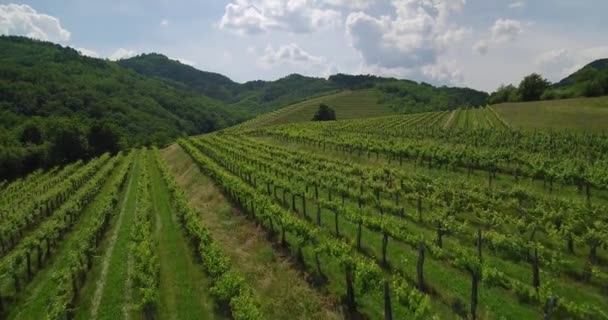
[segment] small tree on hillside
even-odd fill
[[[538,101],[545,90],[550,87],[550,83],[539,74],[533,73],[523,79],[519,86],[519,93],[523,101]]]
[[[335,110],[325,104],[320,104],[318,109],[313,118],[312,121],[331,121],[336,120]]]

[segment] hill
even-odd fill
[[[580,96],[592,97],[604,95],[608,95],[608,59],[600,59],[590,63],[552,86],[553,93],[549,95],[551,97],[564,98],[582,97]]]
[[[113,62],[83,56],[73,49],[55,44],[18,37],[1,36],[0,41],[0,153],[0,179],[13,177],[38,167],[44,167],[90,157],[103,153],[133,146],[167,143],[177,137],[213,131],[236,123],[242,116],[228,110],[221,101],[212,99],[195,92],[177,88],[162,81],[150,78],[124,68]]]
[[[315,98],[346,91],[341,97],[352,96],[344,100],[330,101],[339,109],[338,116],[344,119],[389,114],[453,109],[463,106],[474,106],[484,104],[487,93],[464,88],[435,87],[424,83],[365,75],[355,76],[340,74],[324,79],[293,74],[275,81],[252,81],[242,84],[216,73],[201,71],[158,54],[146,54],[117,62],[86,57],[70,47],[20,37],[4,36],[0,38],[0,114],[0,179],[16,177],[39,167],[46,167],[92,157],[107,151],[115,152],[128,147],[164,144],[180,136],[205,133],[233,125],[245,119],[290,105],[307,101],[304,105],[314,108]],[[307,121],[312,116],[309,108],[298,108],[301,112],[292,114],[287,120]]]
[[[247,129],[289,123],[293,123],[310,121],[317,110],[320,104],[325,103],[335,110],[337,119],[341,120],[345,119],[364,118],[379,116],[396,113],[386,106],[379,104],[375,91],[368,89],[367,90],[345,91],[308,100],[300,103],[294,104],[266,114],[261,115],[253,119],[236,126],[237,128]]]
[[[222,101],[227,104],[232,104],[232,108],[249,113],[253,115],[274,110],[279,107],[287,105],[318,94],[333,91],[340,88],[322,78],[307,77],[295,74],[273,81],[251,81],[243,84],[237,83],[220,74],[202,71],[168,58],[160,54],[153,53],[140,55],[131,58],[118,61],[121,66],[131,69],[143,75],[158,78],[180,88],[184,88],[196,91],[205,95]]]
[[[157,77],[181,88],[188,88],[221,100],[237,110],[256,115],[276,110],[282,107],[345,90],[376,89],[377,103],[391,107],[395,112],[404,113],[454,109],[458,107],[484,105],[488,95],[484,92],[463,88],[435,87],[425,83],[366,75],[351,75],[341,74],[333,75],[326,79],[293,74],[275,81],[253,81],[239,84],[222,75],[201,71],[159,54],[145,54],[119,61],[120,65],[147,76]]]
[[[118,65],[134,70],[142,75],[157,77],[167,81],[172,81],[179,85],[195,90],[209,97],[229,102],[238,91],[239,85],[227,77],[216,73],[201,71],[193,67],[168,58],[161,54],[152,53],[150,54],[144,54],[131,58],[118,61]]]
[[[326,104],[335,110],[337,120],[341,120],[374,117],[396,114],[408,114],[426,112],[456,110],[461,106],[475,106],[482,105],[485,101],[487,95],[470,89],[454,88],[439,88],[404,80],[384,79],[380,84],[374,83],[362,86],[368,89],[348,90],[303,101],[257,117],[237,126],[240,129],[250,129],[281,124],[311,121],[320,104]]]
[[[563,79],[554,85],[556,87],[561,88],[578,84],[589,80],[599,73],[608,73],[608,58],[593,61],[574,73]]]
[[[608,127],[608,97],[598,97],[594,98],[580,98],[545,101],[497,104],[492,107],[500,116],[514,128],[519,129],[537,130],[540,129],[563,130],[564,129],[586,131],[605,131]]]

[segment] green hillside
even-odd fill
[[[0,41],[0,123],[0,179],[14,177],[34,169],[73,161],[132,146],[168,143],[177,137],[213,131],[236,123],[241,116],[227,109],[222,102],[208,98],[196,92],[179,89],[164,82],[146,77],[124,68],[113,62],[83,56],[73,49],[55,44],[18,37],[1,36]]]
[[[231,108],[253,115],[271,111],[278,108],[321,94],[337,90],[338,86],[321,78],[307,77],[295,74],[273,81],[251,81],[243,84],[237,83],[222,75],[199,70],[162,55],[153,53],[154,54],[144,54],[131,58],[118,61],[121,66],[131,69],[143,75],[160,79],[180,88],[186,88],[220,100],[227,104],[232,104]]]
[[[558,100],[518,103],[508,103],[491,106],[501,117],[515,128],[524,129],[550,129],[557,130],[566,129],[592,131],[605,131],[608,127],[608,97],[599,97],[595,98],[582,98]]]
[[[202,71],[196,69],[191,66],[172,60],[161,54],[152,53],[150,54],[144,54],[131,58],[118,61],[118,64],[126,68],[134,70],[142,75],[157,77],[167,81],[171,81],[176,85],[195,90],[208,96],[217,99],[227,101],[233,99],[238,92],[239,85],[228,78],[220,74]]]
[[[228,78],[218,74],[201,71],[159,54],[144,54],[129,59],[118,61],[119,64],[144,75],[158,78],[180,88],[187,88],[221,100],[232,108],[249,114],[253,116],[273,111],[286,106],[345,90],[374,89],[376,97],[374,104],[380,103],[389,107],[398,113],[409,113],[442,110],[452,110],[459,107],[484,105],[488,96],[487,93],[467,88],[437,87],[425,83],[366,75],[350,75],[342,74],[332,75],[328,79],[309,77],[293,74],[275,81],[252,81],[241,84],[234,82]]]
[[[311,121],[320,104],[326,104],[335,110],[337,120],[341,120],[376,117],[394,114],[409,114],[427,111],[445,111],[458,110],[460,106],[482,105],[486,95],[469,89],[437,88],[422,84],[418,84],[408,81],[399,81],[393,80],[374,86],[368,89],[348,90],[315,98],[288,106],[283,108],[257,117],[237,126],[237,128],[246,129],[283,124]]]
[[[605,78],[608,73],[608,59],[600,59],[592,62],[565,78],[560,81],[554,85],[555,87],[562,88],[570,86],[576,86],[595,79],[596,78],[600,81],[607,79],[598,79],[601,77]]]
[[[158,54],[146,54],[117,62],[86,57],[74,49],[56,44],[21,37],[3,36],[0,40],[0,125],[0,179],[13,178],[41,167],[49,167],[95,156],[107,151],[114,152],[131,147],[145,145],[163,145],[181,136],[205,133],[228,127],[249,118],[290,105],[287,109],[264,117],[270,124],[310,120],[320,102],[326,102],[336,109],[339,119],[370,117],[389,114],[444,110],[483,105],[487,97],[487,93],[466,88],[435,87],[425,83],[366,75],[355,76],[340,74],[324,79],[293,74],[274,81],[252,81],[240,84],[220,74],[201,71]]]
[[[302,122],[310,121],[321,103],[325,103],[335,110],[337,119],[349,119],[375,117],[395,113],[391,109],[384,105],[378,103],[376,92],[372,90],[359,90],[355,91],[345,91],[338,93],[324,96],[288,106],[270,113],[264,114],[237,126],[240,128],[250,128],[268,126],[280,124]]]

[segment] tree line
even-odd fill
[[[488,104],[495,104],[509,102],[522,102],[573,98],[580,97],[596,97],[608,94],[608,68],[602,69],[593,67],[594,62],[556,84],[551,84],[547,79],[543,78],[540,74],[534,73],[527,76],[516,86],[511,84],[507,85],[502,85],[488,97]]]

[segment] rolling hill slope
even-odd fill
[[[181,89],[159,80],[150,78],[124,68],[114,62],[86,57],[74,49],[51,43],[33,40],[27,38],[1,36],[0,41],[0,123],[0,179],[14,177],[37,168],[70,162],[127,147],[167,143],[177,137],[213,131],[236,123],[242,117],[227,108],[222,102],[192,91]]]
[[[605,131],[608,127],[608,96],[603,97],[591,98],[582,98],[558,100],[544,101],[521,103],[507,103],[491,106],[505,121],[511,124],[514,129],[545,129],[560,130],[565,129],[591,131]]]
[[[186,88],[218,99],[229,105],[231,109],[246,113],[252,116],[274,111],[283,107],[346,90],[373,90],[375,97],[373,103],[387,105],[397,113],[410,113],[441,110],[452,110],[460,107],[485,105],[487,93],[467,88],[449,87],[436,87],[426,83],[367,75],[350,75],[342,74],[332,75],[328,79],[311,77],[293,74],[274,81],[250,81],[242,84],[237,83],[222,75],[201,71],[159,54],[144,54],[117,62],[122,65],[146,76],[159,79],[179,88]]]
[[[394,111],[384,105],[378,104],[376,92],[372,90],[357,90],[355,91],[345,91],[312,99],[285,107],[276,111],[261,115],[253,119],[238,125],[239,128],[249,128],[269,126],[279,124],[303,122],[310,121],[322,102],[332,107],[336,112],[337,119],[350,119],[374,117],[385,115],[394,114]]]

